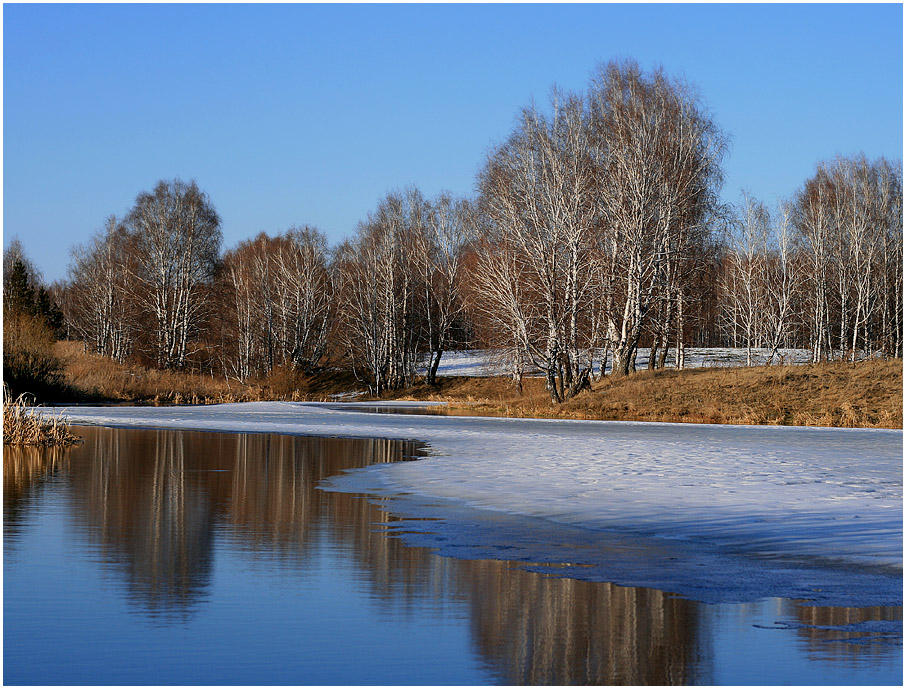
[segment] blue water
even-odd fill
[[[436,548],[410,545],[420,527],[428,541],[444,537],[438,521],[428,517],[401,519],[386,512],[387,501],[318,489],[320,482],[347,469],[417,456],[419,448],[411,443],[189,432],[79,428],[86,442],[66,452],[4,448],[4,684],[426,685],[451,684],[900,684],[902,680],[902,607],[814,607],[775,597],[746,604],[707,604],[654,589],[550,576],[486,555],[494,549],[465,523],[458,524],[460,541],[474,542],[467,559],[438,556]],[[556,542],[558,534],[527,521],[523,529]]]

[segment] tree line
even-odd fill
[[[263,233],[223,252],[221,221],[210,198],[193,182],[161,181],[122,218],[112,217],[88,243],[75,248],[68,278],[52,290],[63,311],[67,336],[116,361],[132,359],[163,368],[201,370],[242,380],[265,375],[279,365],[311,373],[329,365],[348,368],[375,393],[412,384],[421,369],[430,385],[445,351],[468,346],[492,347],[507,363],[517,386],[530,369],[543,372],[552,401],[566,400],[588,386],[596,370],[624,376],[635,370],[639,347],[650,347],[649,367],[683,366],[686,346],[739,346],[759,348],[808,347],[814,361],[876,355],[903,356],[902,163],[859,156],[823,162],[789,201],[771,211],[750,195],[734,206],[721,205],[722,164],[729,143],[693,87],[658,70],[646,72],[631,60],[600,65],[584,93],[553,91],[547,108],[532,104],[521,111],[511,134],[491,150],[477,175],[477,194],[472,199],[443,194],[428,199],[415,187],[387,194],[344,242],[333,248],[315,227],[294,227],[274,236]]]

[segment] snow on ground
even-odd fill
[[[884,430],[738,426],[372,414],[350,404],[261,402],[207,406],[68,408],[62,411],[72,422],[96,425],[277,433],[346,437],[385,437],[425,441],[431,455],[418,461],[372,466],[332,481],[334,489],[406,497],[428,507],[418,514],[430,516],[432,503],[478,509],[472,517],[460,519],[460,531],[485,522],[488,514],[502,515],[497,524],[485,523],[498,540],[521,530],[503,518],[506,514],[536,524],[539,535],[557,523],[573,530],[571,537],[551,535],[538,539],[573,539],[572,562],[585,557],[605,533],[650,539],[689,551],[742,555],[771,563],[803,561],[900,577],[902,565],[902,431]],[[683,581],[667,580],[674,591],[689,591],[705,569],[719,571],[719,566],[697,559]],[[538,552],[536,548],[509,555],[506,559],[564,562],[562,554]],[[752,576],[746,565],[733,577]],[[639,583],[638,570],[625,580]],[[387,404],[381,406],[417,406],[424,403]]]
[[[438,371],[440,376],[459,376],[480,377],[496,375],[508,375],[509,371],[492,350],[465,350],[445,352],[442,356]],[[746,362],[746,350],[742,348],[686,348],[685,363],[686,368],[744,366]],[[803,349],[780,349],[775,356],[773,363],[798,364],[809,363],[811,351]],[[760,365],[766,363],[770,354],[770,349],[754,349],[753,354],[753,364]],[[638,369],[646,369],[648,365],[650,350],[646,348],[639,348],[636,365]],[[668,352],[667,367],[675,366],[675,349]],[[611,359],[609,360],[605,371],[610,372]],[[595,361],[595,373],[599,370],[599,361]]]

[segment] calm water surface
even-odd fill
[[[656,590],[543,576],[503,561],[447,559],[389,536],[395,518],[361,495],[320,491],[318,481],[352,467],[413,458],[420,453],[415,444],[384,440],[348,440],[267,435],[79,428],[86,442],[65,452],[4,447],[4,684],[384,684],[900,684],[902,680],[902,630],[902,608],[814,608],[778,598],[745,605],[705,605]]]

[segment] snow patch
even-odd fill
[[[464,350],[444,352],[437,372],[439,376],[454,376],[481,377],[509,375],[510,371],[494,350]],[[685,368],[725,367],[746,366],[746,350],[742,348],[686,348],[685,353]],[[773,364],[804,364],[809,362],[811,354],[808,349],[781,349],[774,355]],[[765,348],[759,348],[752,351],[753,365],[764,365],[768,360],[772,350]],[[637,370],[647,369],[649,362],[650,348],[639,348],[636,363]],[[670,349],[665,363],[668,368],[675,367],[675,350]],[[600,372],[600,355],[596,355],[593,369],[596,374]],[[604,372],[611,371],[612,359],[609,359]],[[419,372],[424,373],[426,368],[422,367]],[[528,373],[538,375],[537,371]]]

